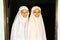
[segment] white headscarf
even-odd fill
[[[27,21],[29,14],[29,13],[28,11],[28,15],[25,19],[21,14],[21,11],[24,9],[28,10],[29,12],[28,8],[25,6],[21,6],[19,9],[18,13],[17,13],[16,17],[19,17],[20,15],[20,21],[25,22]]]
[[[33,6],[35,7],[32,7],[31,13],[28,26],[28,40],[47,40],[46,37],[44,25],[41,13],[40,12],[40,16],[38,18],[33,15],[33,10],[37,9],[36,8],[40,10],[41,12],[41,8],[37,6]]]
[[[21,6],[19,9],[19,10],[16,16],[12,26],[11,37],[11,39],[9,40],[25,40],[25,35],[24,32],[25,34],[25,29],[27,21],[28,21],[29,11],[27,7],[25,6]],[[21,10],[23,10],[24,9],[28,10],[28,15],[25,19],[21,14]]]

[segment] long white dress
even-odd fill
[[[37,8],[41,11],[41,9],[37,6],[36,6],[32,8],[31,14],[28,24],[27,28],[28,30],[28,40],[47,40],[46,37],[44,25],[42,17],[41,13],[39,18],[37,18],[33,15],[33,11],[36,7]]]
[[[27,40],[27,35],[26,26],[28,19],[28,15],[27,18],[23,18],[21,14],[21,10],[26,9],[28,10],[29,9],[25,6],[21,6],[23,7],[20,7],[18,12],[13,23],[11,32],[11,36],[10,40]],[[29,14],[29,13],[28,12],[28,14]]]

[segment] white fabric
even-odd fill
[[[21,6],[19,9],[18,13],[17,14],[13,23],[11,32],[11,36],[10,40],[27,40],[27,33],[26,28],[26,24],[28,20],[29,13],[28,11],[28,15],[27,18],[23,18],[23,16],[21,14],[21,10],[26,9],[29,11],[27,7],[25,6]]]
[[[28,30],[28,40],[47,40],[46,37],[44,25],[41,13],[40,15],[37,19],[33,14],[33,9],[34,11],[37,7],[41,12],[41,8],[37,6],[36,6],[34,7],[33,7],[31,11],[31,15],[29,20],[27,28]]]

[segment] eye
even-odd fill
[[[23,10],[21,10],[21,13],[23,13]]]
[[[37,12],[40,13],[40,11]]]
[[[25,12],[28,13],[28,11]]]
[[[36,11],[32,12],[35,13],[36,13]]]

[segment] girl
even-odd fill
[[[19,10],[15,18],[14,22],[12,26],[11,36],[11,40],[26,40],[27,38],[27,36],[26,25],[28,21],[29,11],[27,7],[25,6],[21,6],[19,9]]]
[[[32,7],[32,8],[30,17],[27,28],[28,30],[28,40],[47,40],[46,37],[44,25],[41,12],[41,8],[37,6],[36,6]]]

